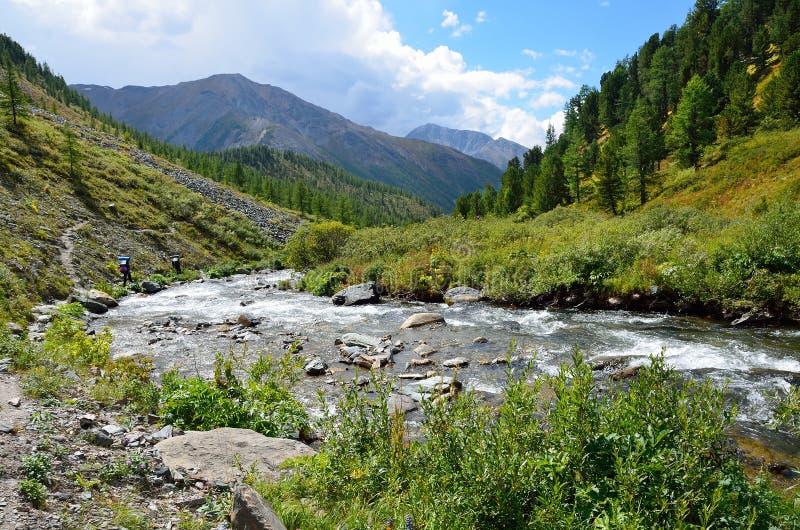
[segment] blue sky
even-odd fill
[[[528,146],[542,143],[548,123],[561,127],[563,103],[583,84],[598,86],[601,74],[625,56],[633,53],[649,36],[683,22],[694,0],[572,0],[552,1],[342,0],[171,0],[108,1],[104,0],[0,0],[0,32],[6,33],[72,83],[92,83],[111,86],[173,84],[219,73],[241,73],[255,81],[275,85],[362,124],[400,136],[427,122],[505,137]]]

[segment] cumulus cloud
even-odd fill
[[[563,94],[552,91],[547,91],[539,94],[530,101],[530,108],[537,109],[563,105],[567,99]]]
[[[475,22],[479,24],[483,23],[487,21],[487,12],[482,10],[477,13],[476,17]]]
[[[442,14],[444,18],[441,23],[441,27],[446,28],[459,26],[460,22],[457,14],[448,10],[444,10]]]
[[[577,55],[577,51],[575,50],[556,49],[554,52],[555,55],[565,57],[574,57]]]
[[[575,90],[576,84],[560,74],[536,80],[532,70],[495,71],[469,66],[460,52],[443,45],[427,52],[405,44],[378,0],[309,0],[302,3],[279,0],[212,2],[197,0],[118,2],[103,0],[11,0],[23,14],[26,24],[42,26],[42,49],[49,43],[50,54],[41,58],[61,68],[69,64],[68,81],[113,85],[161,85],[205,77],[217,73],[241,73],[257,82],[273,84],[355,121],[400,136],[422,123],[435,122],[449,127],[480,130],[496,137],[503,136],[526,145],[542,144],[548,122],[560,127],[559,112],[542,120],[534,112],[555,101],[558,90]],[[456,13],[444,10],[441,26],[464,35],[471,27],[461,23]],[[531,105],[523,109],[517,97],[538,94]],[[93,60],[84,60],[88,49]]]

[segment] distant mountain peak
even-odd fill
[[[427,123],[411,131],[406,137],[422,140],[450,147],[470,156],[486,160],[502,170],[506,169],[508,161],[517,156],[521,161],[528,148],[505,138],[492,139],[490,135],[477,131],[452,129],[431,123]]]
[[[75,85],[99,110],[167,142],[202,151],[215,151],[231,147],[266,145],[275,149],[291,151],[336,165],[360,177],[398,187],[422,197],[445,211],[452,209],[458,196],[482,188],[488,183],[498,184],[501,171],[484,160],[464,154],[462,150],[433,145],[394,136],[354,123],[335,113],[308,102],[278,87],[255,82],[240,74],[216,74],[203,79],[158,87],[126,87],[117,90],[93,85]]]

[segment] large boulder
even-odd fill
[[[86,298],[93,301],[103,304],[109,308],[117,307],[118,303],[116,299],[106,293],[96,289],[91,289],[87,294]]]
[[[141,284],[141,288],[144,293],[149,294],[154,294],[162,290],[162,287],[158,283],[150,281],[142,281]]]
[[[482,300],[482,294],[480,290],[465,286],[458,286],[452,288],[445,292],[444,297],[445,302],[451,304],[476,302]]]
[[[405,329],[423,326],[426,325],[440,323],[445,323],[444,317],[439,313],[434,313],[430,312],[428,313],[416,313],[407,318],[400,327],[400,329]]]
[[[331,301],[334,305],[342,305],[347,306],[372,303],[379,301],[379,295],[376,289],[375,281],[350,286],[338,292],[332,296]]]
[[[285,526],[275,513],[271,505],[259,495],[253,487],[247,484],[239,484],[235,489],[231,514],[231,526],[233,530],[286,530]]]
[[[69,302],[73,303],[75,302],[79,303],[87,310],[92,313],[98,314],[102,314],[108,312],[108,308],[105,304],[83,297],[74,295],[69,297]]]
[[[242,469],[248,470],[253,463],[266,480],[275,481],[280,477],[278,468],[287,459],[316,454],[314,450],[299,441],[279,438],[270,438],[251,430],[225,427],[203,432],[189,431],[181,436],[174,436],[158,443],[156,447],[164,463],[175,476],[176,472],[192,480],[199,480],[210,483],[222,482],[229,483],[242,478]]]

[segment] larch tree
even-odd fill
[[[19,85],[16,70],[9,59],[4,62],[5,77],[0,95],[0,110],[11,126],[15,128],[19,126],[24,118],[28,116],[27,104],[29,103],[27,95],[22,90]]]
[[[643,206],[647,200],[646,186],[648,177],[653,173],[656,162],[660,159],[663,148],[663,142],[652,107],[641,97],[634,108],[628,120],[625,130],[625,145],[623,149],[624,161],[635,176],[640,198],[640,202]]]
[[[697,167],[704,147],[712,143],[715,139],[715,132],[713,110],[714,102],[711,90],[703,79],[695,74],[683,89],[681,97],[675,112],[670,119],[667,140],[668,146],[676,152],[679,162],[685,167]]]

